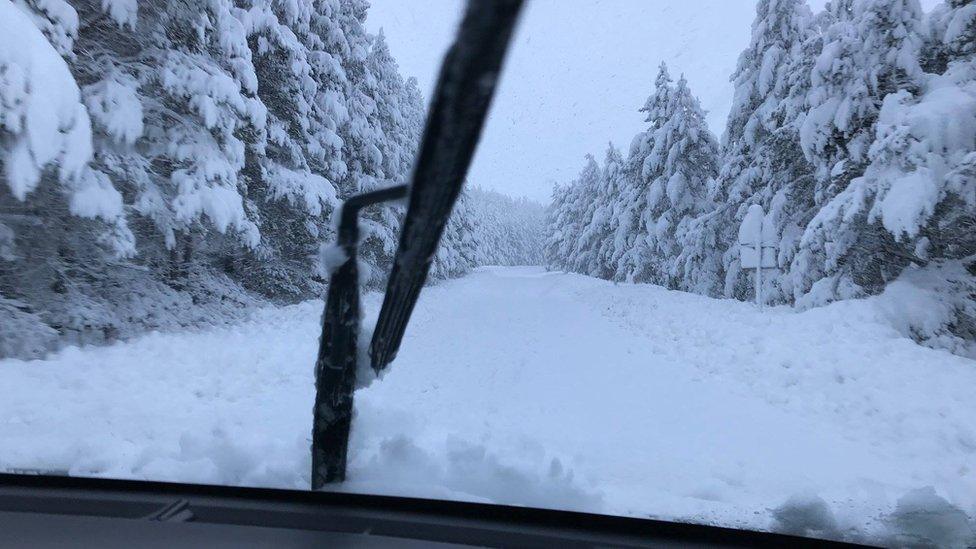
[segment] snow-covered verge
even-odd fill
[[[801,312],[778,306],[760,313],[749,304],[670,291],[655,286],[619,284],[532,268],[490,268],[424,290],[397,362],[384,378],[357,392],[349,481],[338,489],[564,508],[778,530],[890,544],[916,543],[924,537],[941,546],[972,544],[976,511],[976,399],[976,361],[917,344],[899,331],[883,298],[847,301]],[[243,324],[195,333],[151,334],[130,342],[104,347],[68,348],[41,361],[0,360],[0,469],[47,469],[81,475],[300,488],[308,486],[312,375],[321,303],[313,301],[294,306],[261,309]],[[366,297],[367,312],[376,313],[379,296]]]
[[[972,277],[976,266],[973,262],[946,261],[933,263],[921,268],[915,267],[907,269],[899,278],[889,284],[881,295],[871,298],[888,320],[903,336],[911,338],[927,346],[945,349],[965,357],[976,358],[976,280]]]
[[[243,321],[255,309],[268,304],[268,300],[245,290],[225,275],[198,268],[187,273],[179,285],[156,277],[144,270],[117,265],[109,267],[110,273],[96,269],[86,272],[89,284],[65,284],[56,292],[37,292],[31,303],[0,297],[0,356],[28,358],[37,358],[68,345],[88,345],[109,344],[137,337],[151,330],[178,331],[189,329],[206,329]]]

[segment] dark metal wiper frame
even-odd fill
[[[326,305],[323,314],[319,350],[315,368],[316,394],[314,408],[312,454],[313,471],[312,482],[313,490],[324,483],[344,479],[348,438],[350,430],[355,377],[358,359],[358,337],[361,319],[357,261],[359,234],[358,218],[360,210],[370,205],[406,197],[408,188],[405,184],[351,197],[342,205],[336,243],[346,259],[331,275]]]
[[[384,300],[369,349],[371,367],[378,374],[395,358],[411,314],[427,277],[441,237],[461,188],[480,136],[523,0],[469,0],[458,34],[443,63],[413,174],[409,203]],[[358,335],[360,328],[359,293],[356,264],[359,210],[368,205],[404,197],[406,187],[393,187],[349,198],[343,206],[338,241],[345,254],[345,261],[331,276],[316,367],[316,392],[313,425],[311,487],[316,490],[328,483],[344,480],[358,357]]]

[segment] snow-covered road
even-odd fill
[[[424,290],[398,359],[386,377],[357,393],[348,490],[456,498],[702,521],[762,528],[773,526],[775,510],[791,497],[800,520],[817,520],[823,510],[833,515],[831,528],[881,532],[900,498],[915,490],[907,502],[934,498],[926,486],[971,516],[976,513],[976,362],[920,346],[900,336],[869,301],[848,302],[800,313],[781,307],[759,312],[748,304],[527,268],[490,268]],[[156,334],[106,348],[69,348],[43,361],[0,360],[0,468],[68,469],[71,474],[303,488],[308,484],[312,373],[321,303],[311,303],[260,311],[246,324],[194,333]],[[375,314],[379,297],[371,294],[366,308]],[[781,509],[779,528],[789,526],[789,515]]]

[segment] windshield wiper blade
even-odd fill
[[[383,303],[370,346],[370,366],[379,374],[395,358],[411,314],[427,277],[441,237],[462,186],[480,136],[523,0],[470,0],[457,35],[443,62],[412,178],[409,202]],[[356,242],[346,237],[358,234],[357,214],[364,202],[373,203],[391,198],[370,193],[349,199],[343,207],[339,244],[346,253],[345,262],[331,276],[316,369],[316,393],[313,426],[311,487],[317,490],[327,483],[344,480],[356,372],[359,323],[359,294],[355,264]]]
[[[522,4],[521,0],[473,1],[469,3],[457,40],[445,59],[415,169],[409,205],[383,303],[370,347],[371,367],[378,373],[395,358],[413,308],[426,279],[444,229],[460,192],[476,147],[498,79],[499,72]]]

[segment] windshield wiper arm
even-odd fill
[[[361,209],[378,203],[404,198],[409,190],[405,184],[354,196],[345,201],[341,209],[336,245],[344,257],[344,261],[331,274],[325,309],[323,313],[319,350],[315,368],[316,397],[314,407],[312,453],[312,486],[315,490],[324,483],[344,479],[347,443],[351,424],[352,402],[358,356],[358,334],[361,326],[357,258],[359,235],[358,215]]]
[[[446,56],[442,66],[412,178],[409,203],[384,300],[370,347],[371,366],[378,374],[395,358],[411,314],[427,277],[441,237],[462,186],[480,136],[523,0],[470,0],[456,38]],[[357,343],[360,320],[355,241],[358,237],[357,211],[366,204],[393,198],[378,195],[386,190],[350,198],[343,207],[339,244],[346,253],[345,262],[331,276],[316,369],[316,394],[313,425],[311,487],[317,490],[327,483],[344,480],[357,362]]]

